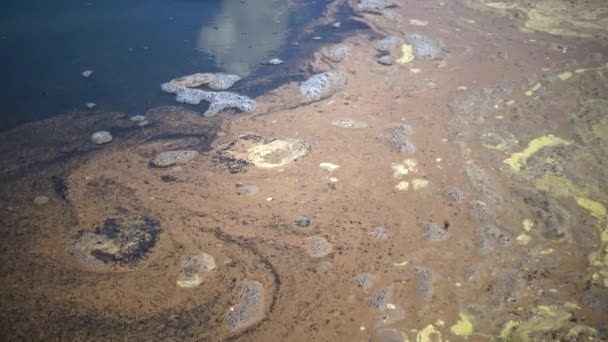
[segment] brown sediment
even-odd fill
[[[309,64],[311,74],[335,69],[347,76],[344,88],[317,102],[304,104],[296,84],[287,85],[259,98],[256,113],[205,118],[177,107],[157,108],[145,115],[151,124],[141,128],[117,113],[59,117],[22,126],[1,135],[1,255],[0,330],[12,339],[152,339],[289,341],[389,340],[409,336],[409,340],[432,341],[431,335],[451,341],[501,339],[605,340],[608,301],[607,278],[606,150],[607,130],[606,42],[599,38],[572,38],[519,30],[522,21],[473,10],[459,2],[396,1],[387,13],[360,13],[360,19],[375,30],[346,39],[351,52],[338,63],[324,57],[321,50]],[[133,264],[107,258],[98,264],[82,262],[72,249],[84,232],[91,232],[109,218],[152,216],[160,228],[156,243]],[[445,50],[435,59],[415,59],[389,66],[378,64],[374,40],[383,34],[419,33],[441,43]],[[227,167],[226,151],[243,137],[256,137],[251,145],[295,141],[306,143],[306,152],[280,161],[275,168],[261,168],[242,157],[236,168]],[[182,260],[202,252],[214,257],[216,265],[195,288],[181,288],[175,284],[182,271]],[[191,162],[166,168],[151,168],[149,163],[159,151],[193,150],[199,153]],[[417,149],[400,151],[385,141],[387,129],[405,124],[411,128],[406,137]],[[102,147],[90,144],[90,134],[100,129],[111,131],[115,139]],[[359,287],[353,279],[363,274],[374,281]],[[236,309],[243,317],[236,326],[227,324]],[[359,123],[356,128],[332,124],[346,119]],[[404,50],[399,45],[389,51],[398,60]],[[43,194],[51,201],[34,205],[34,198]],[[256,187],[243,197],[242,186]]]

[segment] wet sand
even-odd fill
[[[344,40],[350,51],[339,61],[322,48],[303,68],[312,74],[332,70],[343,73],[346,85],[320,101],[305,104],[294,82],[256,99],[257,110],[244,114],[228,113],[209,118],[179,107],[154,108],[144,115],[152,124],[140,128],[121,113],[72,114],[21,126],[0,135],[2,258],[0,329],[7,340],[117,340],[376,341],[484,341],[494,339],[512,341],[588,341],[608,339],[608,255],[606,176],[608,98],[606,27],[582,26],[589,18],[577,18],[560,37],[548,23],[540,28],[525,22],[527,3],[511,11],[484,8],[483,1],[457,2],[402,1],[378,13],[359,12],[359,18],[373,29]],[[253,161],[229,159],[225,151],[272,142],[296,139],[310,148],[305,155],[273,169],[258,167]],[[420,33],[441,45],[439,56],[407,60],[404,33]],[[149,164],[159,152],[194,149],[199,155],[185,164],[161,168]],[[413,147],[403,153],[387,142],[387,128],[409,125],[408,141]],[[377,41],[393,34],[401,40],[388,52],[396,62],[389,66],[378,63]],[[115,139],[106,145],[91,145],[90,135],[97,130],[110,130]],[[113,243],[135,216],[135,240],[129,235],[120,247]],[[571,14],[598,9],[600,1],[572,5]],[[214,257],[214,267],[188,264],[203,253]],[[345,117],[362,124],[357,128],[340,127]],[[122,218],[117,233],[107,221]],[[390,142],[406,138],[388,134]]]

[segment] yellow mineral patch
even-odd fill
[[[527,91],[525,93],[526,96],[531,96],[538,90],[542,87],[541,83],[536,83],[534,86]]]
[[[578,197],[576,200],[578,205],[583,208],[589,211],[590,215],[596,218],[602,222],[606,220],[607,213],[606,209],[604,205],[596,201],[586,198]]]
[[[574,75],[571,72],[567,71],[566,72],[560,73],[558,76],[558,78],[562,80],[566,80],[572,77]]]
[[[522,222],[523,229],[528,232],[533,228],[534,224],[534,222],[530,219],[524,219]]]
[[[551,134],[549,134],[535,139],[529,142],[527,148],[520,152],[517,152],[511,155],[511,157],[503,161],[505,164],[509,165],[512,169],[516,171],[520,171],[530,157],[543,148],[547,147],[551,147],[563,145],[569,145],[573,142],[562,139]]]
[[[555,35],[582,37],[589,37],[598,32],[600,33],[608,31],[608,9],[604,6],[599,6],[595,8],[590,8],[587,6],[573,6],[560,0],[545,0],[535,1],[533,6],[521,4],[515,1],[505,2],[501,2],[490,0],[467,0],[469,6],[476,8],[488,10],[500,15],[515,18],[519,21],[521,30],[525,32],[544,32]]]
[[[417,191],[427,187],[431,183],[427,180],[423,179],[414,179],[412,182],[412,186],[415,191]]]
[[[585,188],[581,186],[576,185],[566,178],[549,174],[547,174],[537,179],[536,180],[535,185],[536,189],[548,192],[557,197],[568,197],[572,196],[577,197],[586,197],[590,195],[590,190]]]
[[[417,172],[417,168],[418,164],[416,160],[411,158],[409,158],[404,161],[404,164],[410,172]]]
[[[540,250],[539,253],[541,255],[547,255],[552,253],[555,251],[551,248],[545,248],[547,249]]]
[[[523,245],[527,245],[531,240],[531,238],[529,235],[525,234],[519,234],[516,239],[518,242],[519,243]]]
[[[247,158],[250,163],[259,168],[273,168],[285,166],[299,158],[304,156],[310,152],[310,146],[308,143],[295,139],[288,139],[284,140],[275,140],[265,144],[255,145],[247,149]]]
[[[394,263],[394,266],[398,266],[401,267],[405,266],[410,262],[406,261],[401,261],[403,262],[398,262]]]
[[[576,310],[570,306],[548,305],[542,305],[532,311],[532,316],[526,321],[510,321],[506,323],[501,333],[500,337],[507,341],[529,342],[539,340],[548,341],[553,339],[544,339],[543,337],[549,338],[555,334],[559,336],[562,333],[573,332],[572,340],[582,340],[589,341],[585,338],[591,338],[592,342],[598,333],[592,328],[578,324],[572,320],[572,311]]]
[[[416,340],[418,342],[441,342],[442,340],[442,336],[440,332],[431,324],[430,324],[422,330],[417,333]]]
[[[405,181],[400,181],[395,187],[396,190],[404,191],[408,190],[410,185],[409,182]]]
[[[450,330],[454,335],[461,336],[468,336],[472,334],[473,334],[474,328],[469,316],[462,313],[460,313],[460,320],[454,325],[450,328]]]
[[[397,62],[401,64],[405,64],[410,62],[415,59],[414,58],[413,50],[413,46],[408,44],[403,44],[401,47],[402,53],[402,57],[397,60]]]
[[[393,177],[396,178],[401,178],[401,177],[409,174],[409,171],[405,165],[396,163],[393,163],[391,167],[392,167],[393,173]]]

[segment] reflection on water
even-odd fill
[[[236,74],[242,77],[249,75],[255,66],[267,60],[285,43],[287,36],[288,14],[289,2],[278,0],[261,0],[246,2],[235,0],[229,0],[223,2],[214,22],[203,25],[200,30],[196,44],[196,49],[202,52],[210,53],[218,65],[222,67],[226,72]]]
[[[3,110],[0,120],[0,130],[8,129],[24,122],[39,120],[75,109],[84,111],[86,102],[97,103],[96,109],[107,111],[118,111],[133,115],[140,114],[154,107],[175,104],[174,99],[163,94],[159,88],[160,84],[175,77],[200,72],[227,72],[243,76],[252,75],[270,56],[285,55],[285,42],[324,8],[326,1],[238,0],[149,0],[145,1],[93,0],[78,2],[67,0],[48,2],[37,0],[8,0],[0,2],[0,73],[4,77],[0,87],[0,106]],[[95,70],[90,78],[81,77],[84,70]]]

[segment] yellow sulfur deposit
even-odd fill
[[[512,169],[516,171],[520,171],[530,157],[543,148],[547,147],[551,147],[563,145],[569,145],[573,142],[562,139],[551,134],[549,134],[535,139],[529,142],[527,148],[520,152],[513,153],[510,158],[503,161],[505,164],[509,165]]]
[[[401,64],[405,64],[410,62],[415,59],[414,58],[413,50],[413,46],[408,44],[403,44],[401,47],[402,53],[402,57],[397,60],[397,62]]]
[[[588,197],[590,193],[589,189],[576,185],[566,178],[549,174],[546,174],[536,180],[535,185],[536,189],[548,192],[557,197],[568,197],[572,196],[579,197]]]
[[[418,333],[416,337],[416,341],[419,342],[441,342],[442,340],[442,336],[440,332],[431,324],[429,324],[429,325],[419,332]]]
[[[474,328],[469,316],[465,315],[467,314],[460,313],[460,319],[456,324],[452,326],[450,330],[454,335],[461,336],[468,336],[473,334]]]

